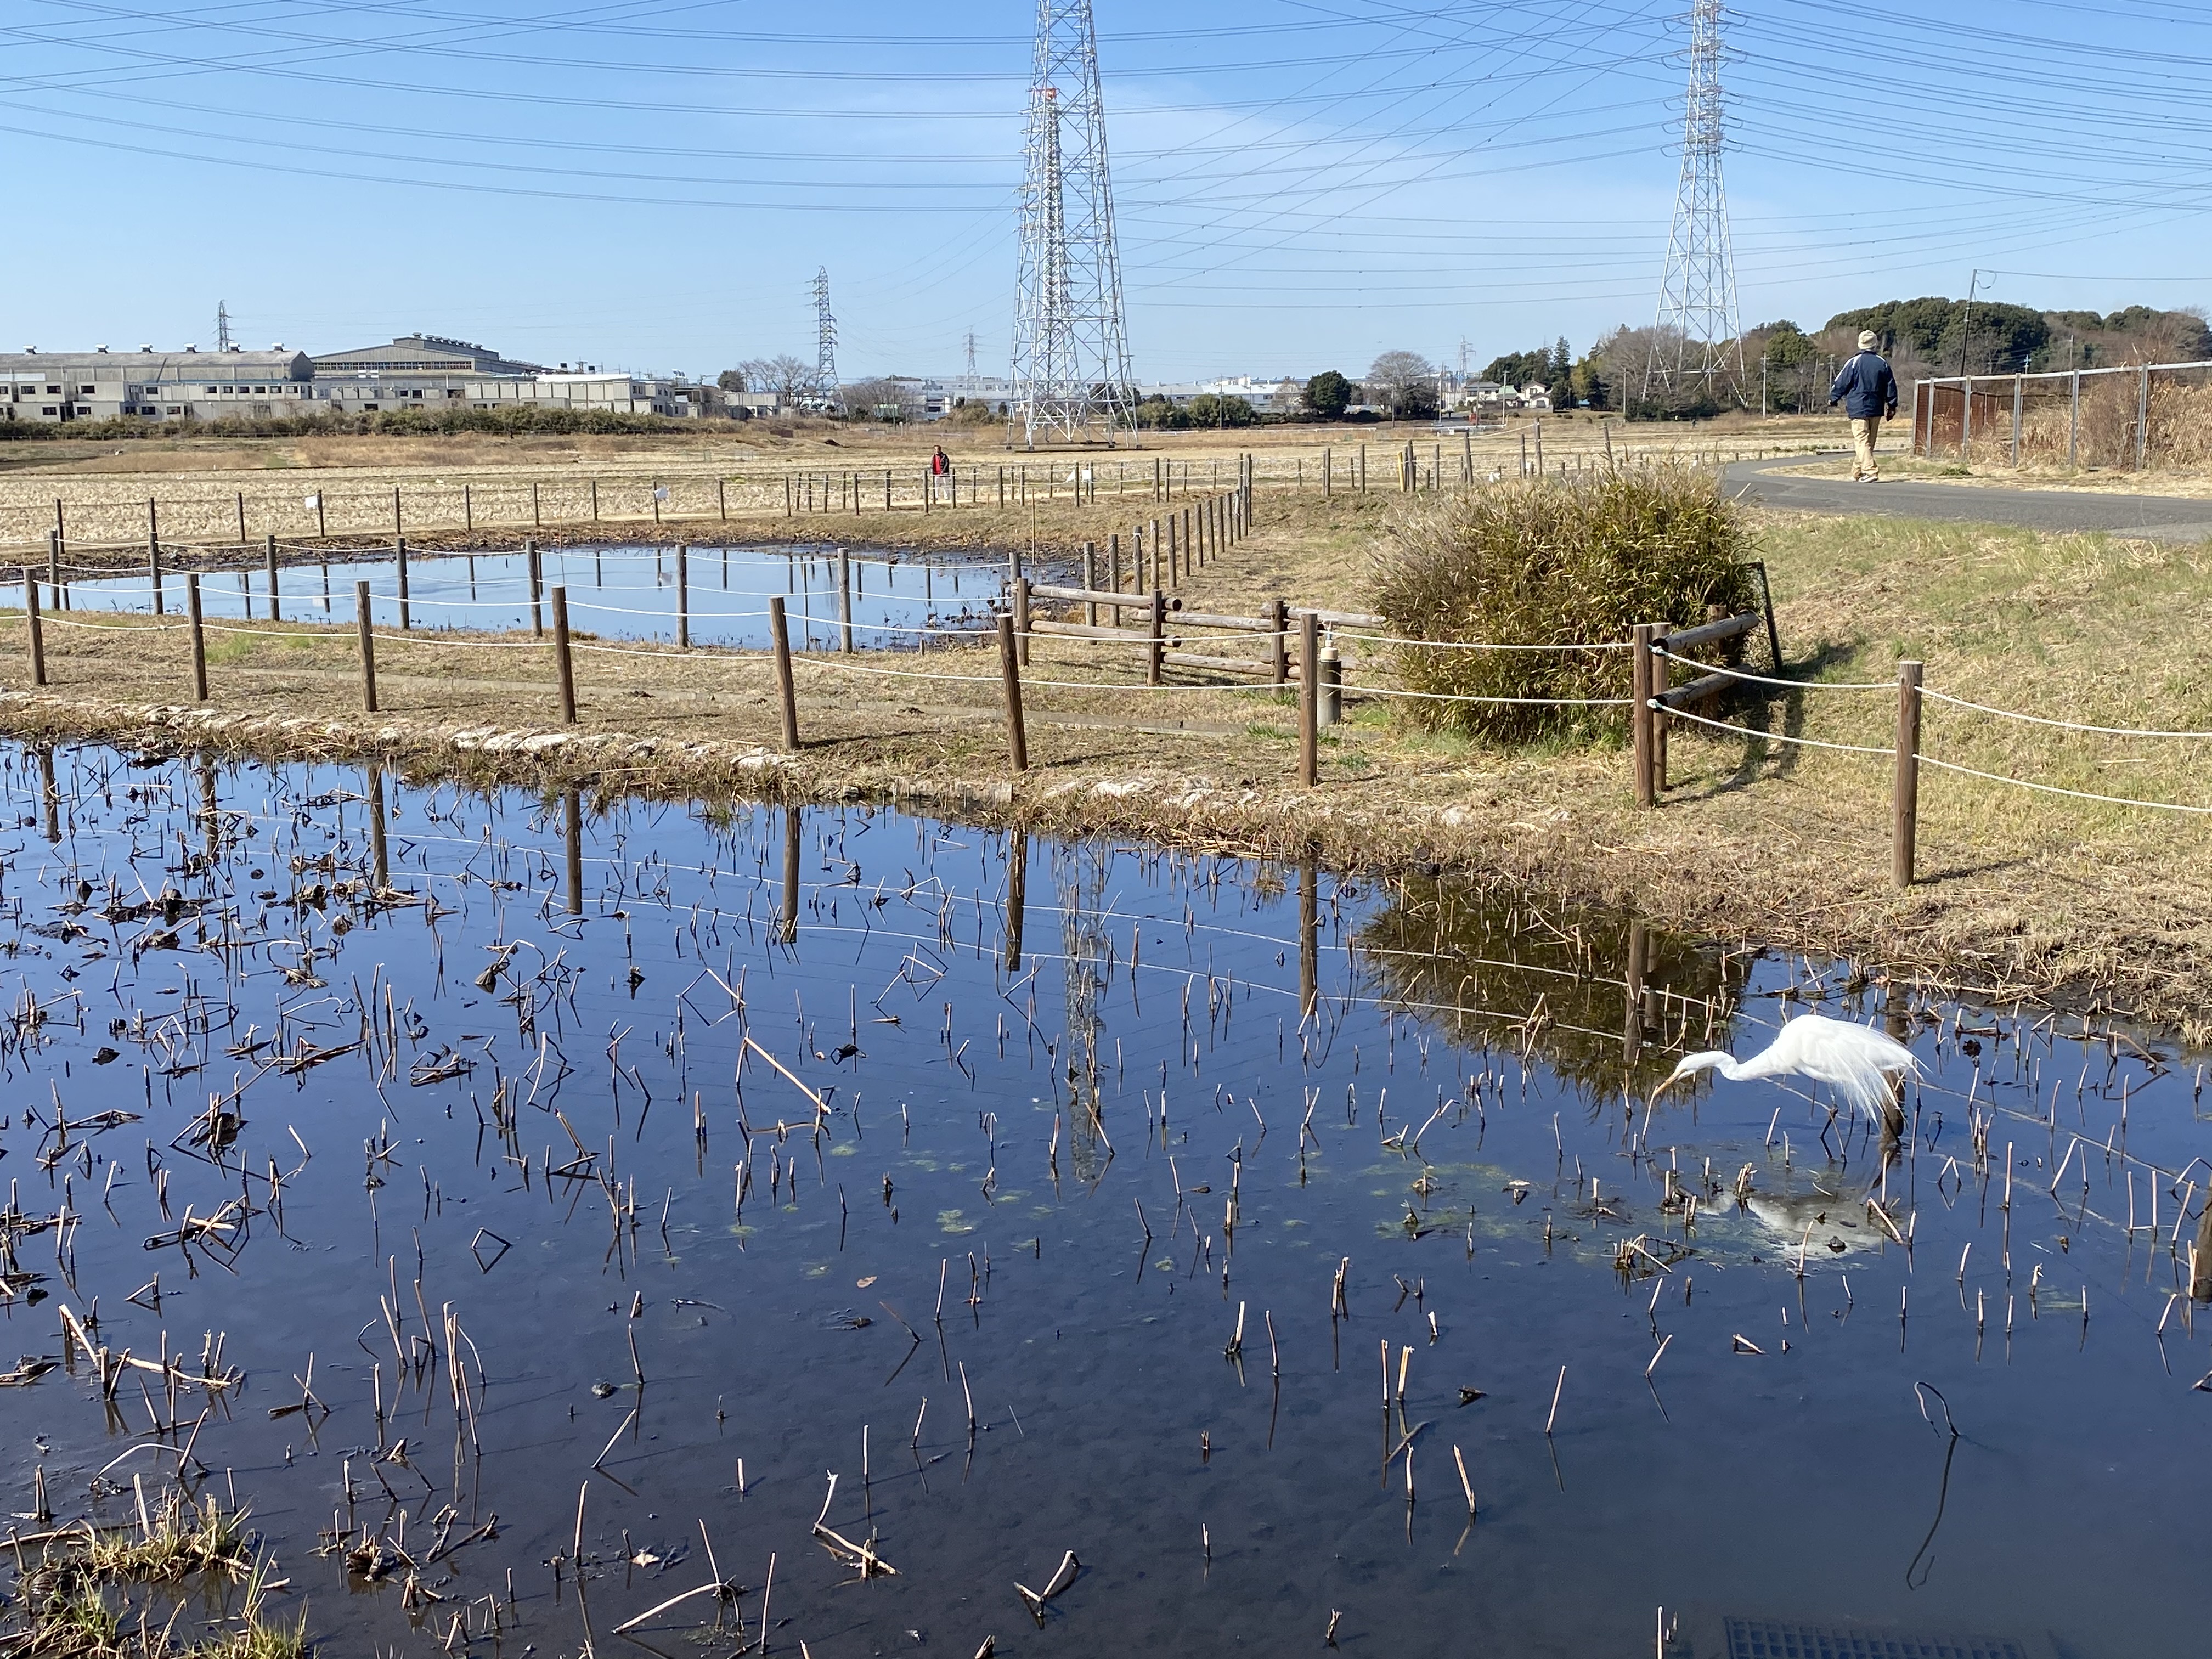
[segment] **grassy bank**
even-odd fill
[[[2002,999],[2056,995],[2199,1027],[2212,994],[2212,884],[2202,878],[2208,820],[2036,793],[1930,770],[1922,784],[1921,886],[1900,894],[1888,886],[1888,759],[1782,743],[1781,737],[1880,747],[1891,741],[1894,696],[1820,686],[1893,681],[1900,654],[1924,659],[1930,687],[2020,711],[2107,725],[2212,730],[2205,646],[2179,626],[2206,590],[2203,550],[1959,525],[1760,514],[1753,527],[1772,576],[1790,672],[1811,683],[1738,704],[1725,717],[1766,736],[1677,728],[1666,804],[1652,812],[1633,807],[1626,754],[1613,734],[1510,751],[1393,719],[1389,699],[1356,696],[1323,746],[1322,787],[1295,788],[1291,710],[1272,693],[1184,684],[1146,692],[1136,652],[1040,638],[1030,674],[1030,774],[1009,782],[994,658],[974,647],[799,669],[802,753],[778,756],[773,684],[764,662],[732,653],[580,652],[582,725],[562,732],[545,653],[455,637],[380,648],[384,714],[360,715],[350,631],[302,639],[215,635],[212,704],[189,708],[184,635],[119,620],[49,633],[53,685],[28,691],[16,624],[0,626],[0,722],[19,736],[216,744],[258,753],[372,758],[482,780],[772,799],[882,799],[1054,831],[1116,833],[1261,854],[1307,848],[1346,867],[1462,867],[1529,881],[1562,896],[1626,904],[1663,923],[1730,938],[1859,955],[1879,969],[1929,976]],[[1365,609],[1372,556],[1419,500],[1262,490],[1254,536],[1180,590],[1189,609],[1252,613],[1277,594],[1301,603]],[[2192,743],[2099,737],[2008,723],[1931,702],[1923,750],[1966,766],[2087,792],[2212,805]],[[932,515],[936,532],[1004,543],[1026,534],[1028,514]],[[1127,524],[1111,500],[1040,523],[1062,544]],[[1389,688],[1387,656],[1352,641],[1348,682]]]

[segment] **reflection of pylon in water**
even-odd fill
[[[1056,877],[1061,902],[1066,1016],[1063,1077],[1068,1085],[1073,1164],[1077,1178],[1089,1182],[1102,1173],[1099,1042],[1103,1024],[1103,1006],[1110,969],[1111,951],[1103,918],[1109,851],[1096,842],[1076,842],[1059,856]]]

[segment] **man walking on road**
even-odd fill
[[[1879,477],[1875,448],[1883,419],[1895,417],[1899,391],[1890,367],[1877,351],[1878,339],[1873,331],[1863,331],[1857,337],[1858,352],[1844,365],[1832,386],[1828,402],[1832,408],[1842,401],[1850,421],[1855,448],[1853,482],[1878,482]]]

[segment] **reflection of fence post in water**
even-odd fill
[[[572,787],[563,792],[563,833],[567,885],[567,906],[568,914],[580,915],[583,912],[583,902],[580,808],[580,792]]]
[[[786,810],[784,828],[783,870],[781,915],[779,920],[779,942],[788,944],[795,942],[797,931],[802,812],[795,807]]]
[[[368,769],[368,805],[372,864],[372,896],[384,893],[389,887],[388,855],[383,770],[380,765],[372,764]]]
[[[1101,842],[1085,841],[1069,845],[1063,855],[1060,894],[1067,1027],[1064,1057],[1070,1102],[1071,1155],[1076,1175],[1087,1182],[1097,1176],[1100,1121],[1098,1077],[1102,1012],[1111,951],[1103,915],[1110,852]]]
[[[49,748],[38,750],[38,757],[45,820],[44,835],[49,843],[58,845],[60,839],[58,816],[58,793],[54,763],[53,751]]]
[[[1018,972],[1021,962],[1025,903],[1026,872],[1028,859],[1028,837],[1025,832],[1016,830],[1011,839],[1006,918],[1006,968],[1010,974]]]
[[[1318,866],[1316,855],[1310,849],[1302,860],[1299,923],[1300,980],[1299,1006],[1302,1023],[1316,1012],[1317,1003],[1318,927]]]
[[[1645,986],[1648,947],[1645,925],[1641,920],[1630,920],[1624,976],[1626,988],[1623,1048],[1624,1062],[1632,1067],[1640,1056],[1644,1036]]]
[[[200,817],[204,833],[204,860],[211,869],[218,858],[220,841],[220,819],[216,765],[211,757],[204,754],[199,757],[198,768],[201,789]]]

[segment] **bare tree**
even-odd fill
[[[846,384],[838,393],[843,410],[848,416],[882,420],[910,421],[919,419],[924,409],[920,382],[896,377],[884,377]]]
[[[1367,398],[1385,402],[1393,410],[1402,410],[1414,387],[1422,385],[1436,392],[1436,366],[1419,352],[1384,352],[1367,370]]]
[[[743,377],[748,390],[775,393],[785,404],[792,404],[813,386],[815,366],[787,353],[772,358],[748,360],[739,365],[736,373]]]

